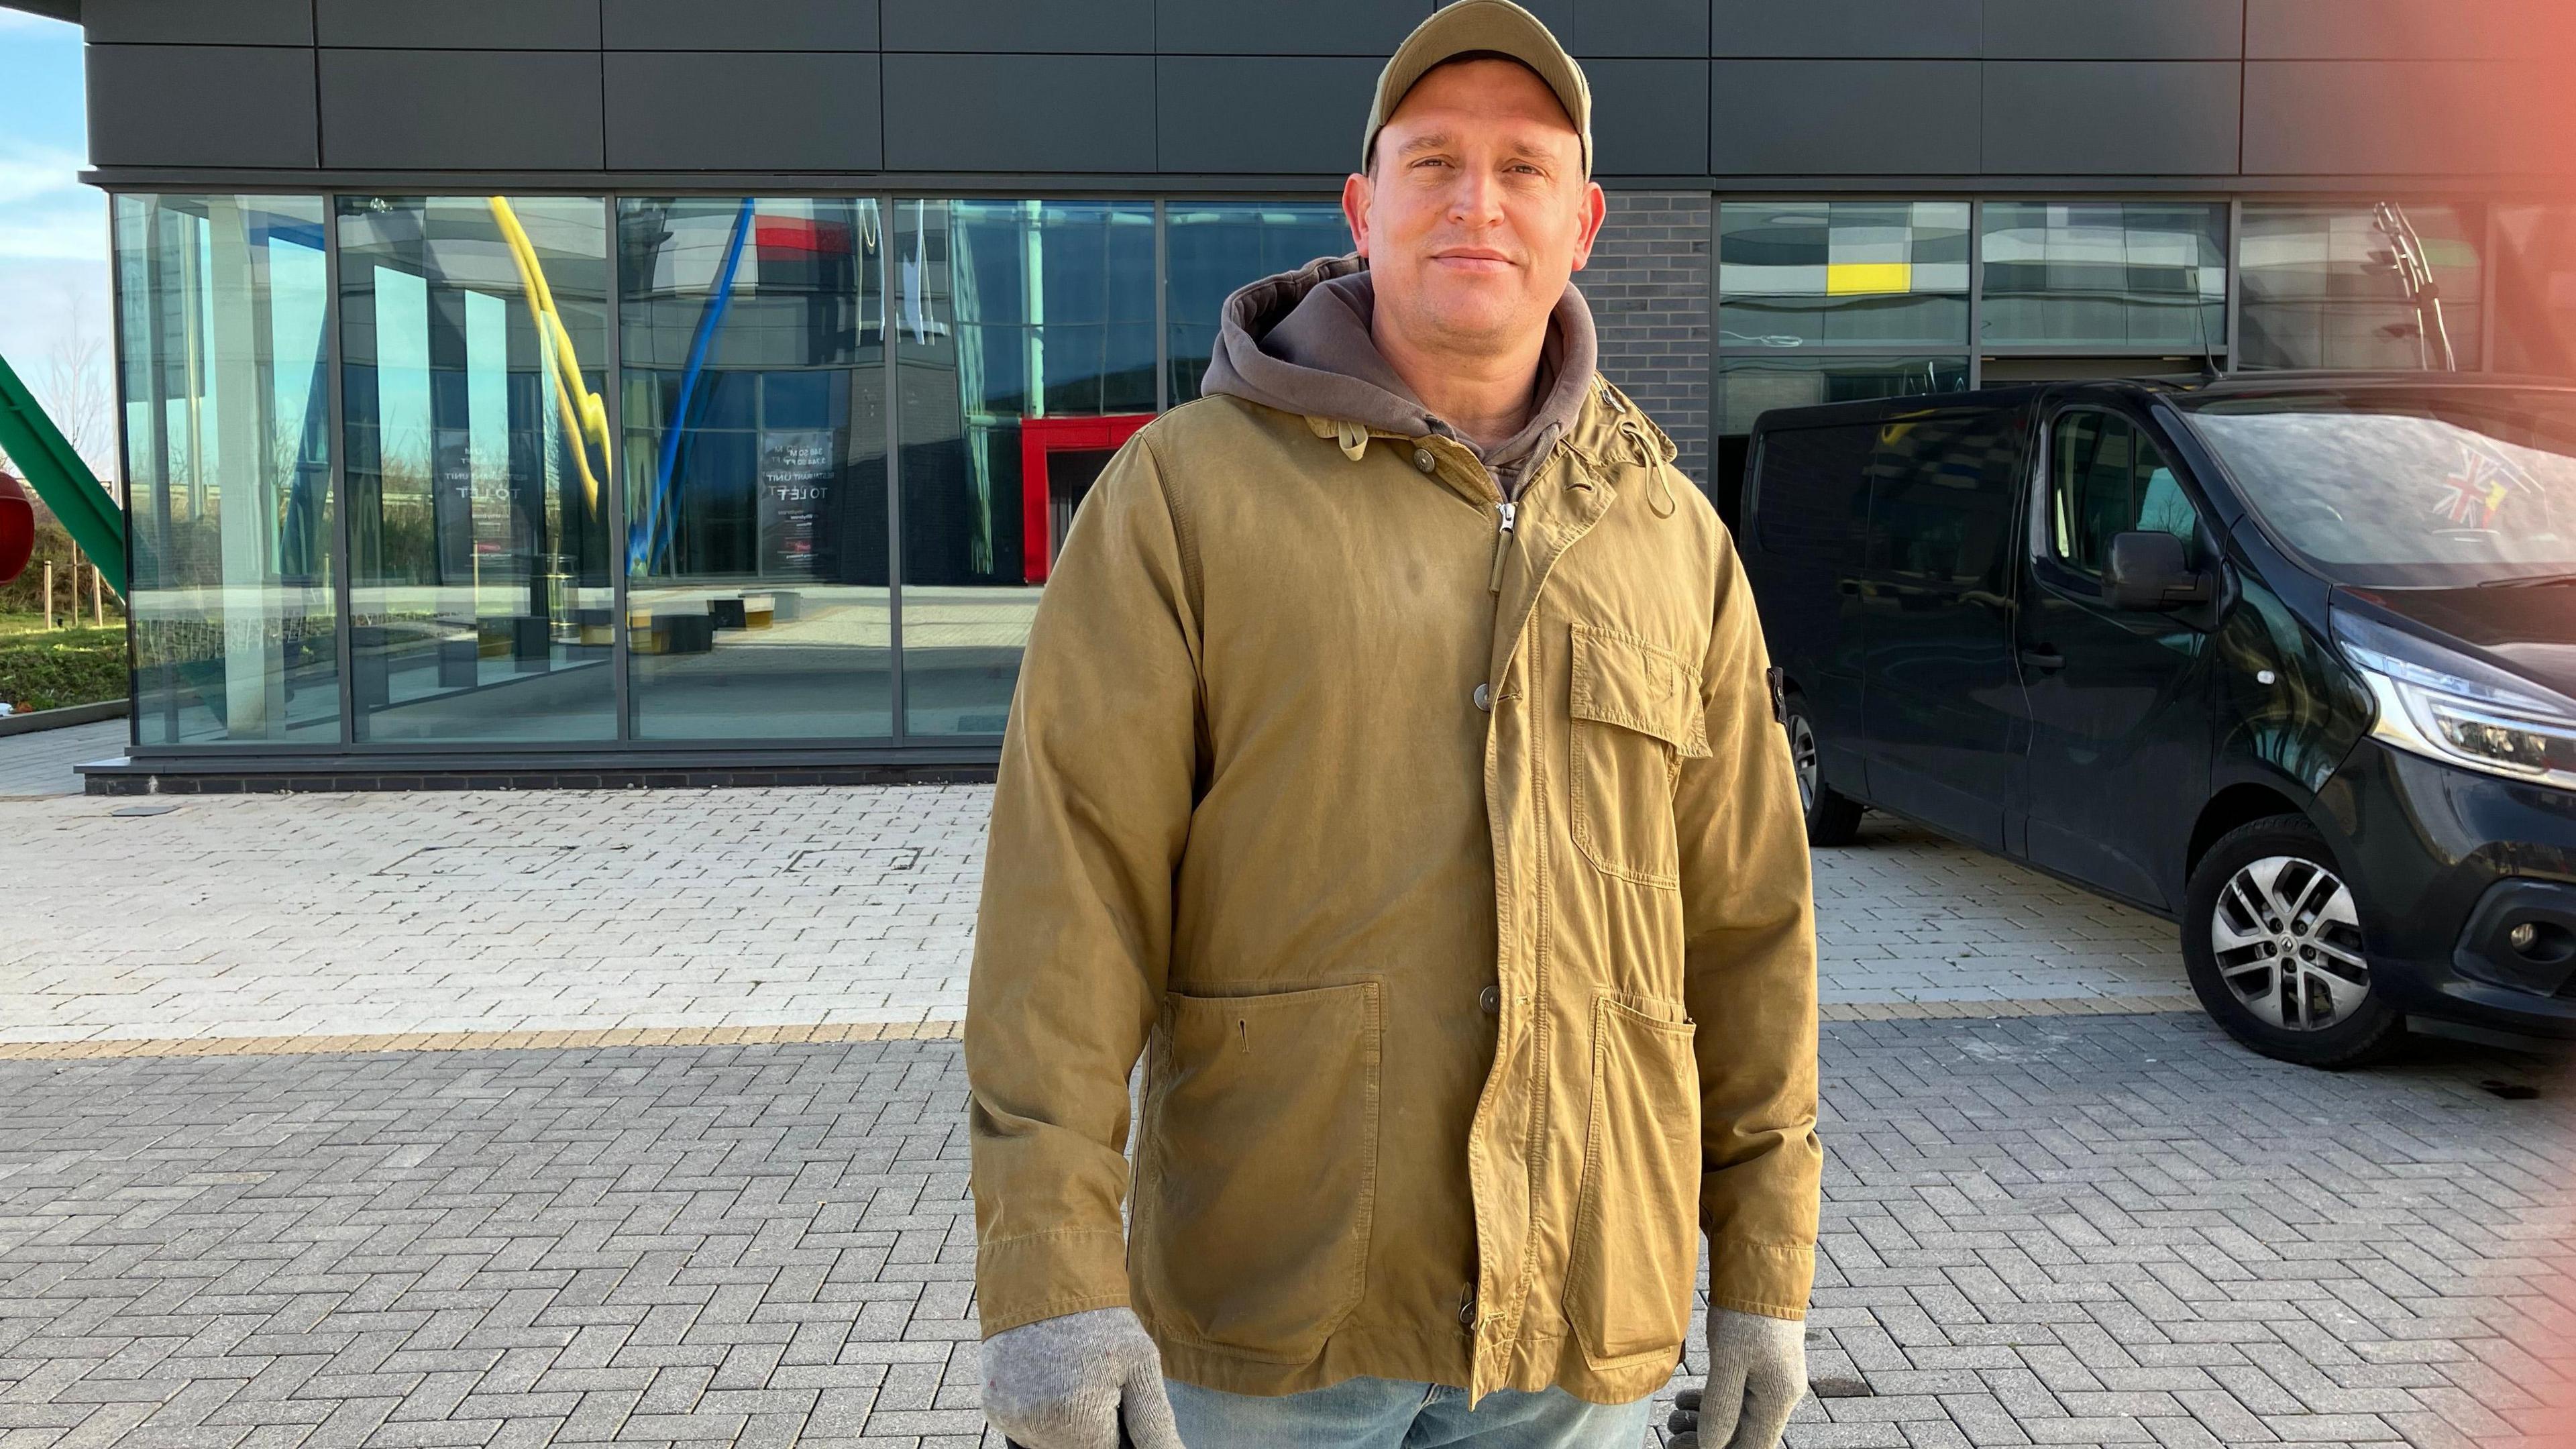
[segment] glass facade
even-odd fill
[[[1791,356],[1787,357],[1729,357],[1720,362],[1721,434],[1749,434],[1756,417],[1768,409],[1964,390],[1968,385],[1968,360],[1963,356]]]
[[[349,506],[351,700],[357,741],[609,740],[616,735],[608,611],[613,607],[605,341],[608,250],[600,199],[342,197],[337,200],[343,461]]]
[[[1970,204],[1963,202],[1790,201],[1723,204],[1718,219],[1719,337],[1724,345],[1781,348],[1838,343],[1878,346],[1957,347],[1967,341]]]
[[[631,737],[644,741],[885,740],[893,736],[893,605],[888,543],[884,234],[874,198],[625,198],[616,206],[627,676]]]
[[[341,719],[325,328],[329,310],[323,202],[314,197],[121,195],[113,205],[129,495],[130,612],[136,674],[135,739],[145,745],[333,743],[341,737]]]
[[[1352,246],[1333,201],[898,196],[342,195],[118,195],[114,200],[122,418],[130,479],[137,746],[146,750],[755,748],[993,746],[1005,724],[1031,617],[1077,508],[1111,454],[1155,413],[1196,398],[1228,293]],[[1748,432],[1764,410],[2040,378],[2317,366],[2576,371],[2576,305],[2545,260],[2576,227],[2576,209],[2558,202],[1712,197],[1714,491],[1726,509]],[[2086,523],[2153,501],[2131,470],[2083,495]],[[1623,366],[1616,291],[1599,296],[1611,372]]]
[[[2097,350],[2180,349],[2195,355],[2217,355],[2227,344],[2224,205],[2147,202],[1985,202],[1979,236],[1982,293],[1978,339],[1980,347],[2017,346]]]
[[[1116,447],[1156,411],[1155,208],[1151,202],[921,200],[897,202],[896,246],[901,282],[895,355],[901,483],[905,724],[915,736],[998,736],[1003,729],[1037,596],[1077,505]]]
[[[2243,367],[2252,368],[2444,369],[2478,365],[2482,311],[2481,214],[2473,208],[2439,204],[2248,204],[2244,208],[2240,264]]]

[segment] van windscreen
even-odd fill
[[[2428,387],[2336,390],[2258,397],[2211,397],[2184,403],[2190,423],[2233,476],[2244,499],[2277,538],[2337,582],[2380,587],[2445,587],[2576,572],[2576,391]]]

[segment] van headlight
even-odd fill
[[[2330,615],[2337,648],[2371,688],[2378,705],[2372,733],[2392,745],[2436,759],[2510,777],[2576,788],[2576,704],[2451,649],[2339,610]]]

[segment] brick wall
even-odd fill
[[[1679,446],[1678,465],[1706,488],[1710,475],[1710,380],[1711,198],[1706,192],[1639,192],[1609,191],[1608,215],[1587,267],[1574,278],[1589,304],[1598,329],[1602,374],[1639,402]]]

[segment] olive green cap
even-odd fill
[[[1416,27],[1398,47],[1379,76],[1363,139],[1361,169],[1366,170],[1376,136],[1410,89],[1433,67],[1469,52],[1495,52],[1524,63],[1550,87],[1580,136],[1583,173],[1588,180],[1593,166],[1589,87],[1583,71],[1539,18],[1511,0],[1452,0]]]

